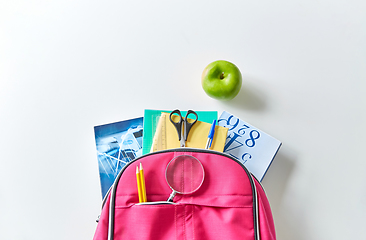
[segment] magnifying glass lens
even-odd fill
[[[200,161],[192,156],[188,155],[180,155],[170,161],[167,167],[166,172],[166,180],[168,184],[173,191],[174,195],[171,197],[174,197],[175,193],[184,194],[189,194],[194,192],[198,190],[202,184],[204,179],[204,170],[202,165]],[[172,200],[170,197],[168,200]]]

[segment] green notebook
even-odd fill
[[[172,111],[158,110],[154,110],[146,109],[144,113],[143,130],[143,143],[142,154],[145,154],[150,152],[157,126],[162,112],[166,112],[170,113]],[[214,120],[218,118],[218,112],[216,111],[195,111],[198,115],[198,120],[204,122],[210,123],[211,124]],[[182,116],[185,117],[187,111],[181,111]]]

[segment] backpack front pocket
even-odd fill
[[[178,226],[182,225],[183,217],[182,219],[183,206],[176,204],[138,204],[127,207],[115,208],[115,224],[114,233],[115,239],[143,240],[154,239],[164,240],[165,239],[179,239],[178,235],[180,235]]]
[[[196,205],[192,207],[191,211],[192,217],[193,239],[208,240],[220,240],[224,239],[226,240],[249,239],[255,239],[254,236],[253,218],[247,216],[252,216],[253,210],[251,207],[237,207],[239,208],[225,207],[201,206]]]

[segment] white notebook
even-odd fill
[[[255,127],[249,124],[229,113],[224,111],[221,115],[218,121],[218,125],[229,129],[223,152],[230,155],[243,163],[246,167],[257,179],[261,181],[267,171],[279,149],[281,145],[281,142]]]

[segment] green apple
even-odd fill
[[[230,100],[234,98],[239,92],[241,88],[242,82],[242,76],[240,71],[237,66],[230,62],[223,60],[219,60],[211,63],[205,68],[202,74],[201,83],[203,88],[207,95],[215,99],[222,100]]]

